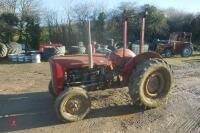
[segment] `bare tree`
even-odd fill
[[[71,45],[75,43],[75,41],[73,35],[73,29],[72,25],[74,12],[73,8],[74,4],[74,0],[67,0],[65,1],[64,10],[66,18],[65,21],[66,19],[67,34],[67,36],[64,36],[64,39],[68,45]]]
[[[47,41],[54,42],[58,41],[59,40],[55,40],[59,38],[55,37],[55,33],[58,33],[56,32],[58,29],[58,16],[56,12],[51,10],[50,10],[46,12],[45,17],[45,22],[47,26],[48,34],[48,38],[49,40]]]
[[[40,8],[41,10],[40,6],[41,8],[40,4],[40,0],[18,0],[18,3],[17,3],[19,14],[21,17],[26,16],[32,16],[38,18],[36,17],[40,16],[41,11]]]
[[[16,11],[16,8],[17,0],[1,0],[0,3],[0,14],[5,13],[13,13],[13,15]]]
[[[39,41],[40,37],[40,25],[39,27],[40,19],[40,8],[41,10],[40,1],[38,0],[17,0],[17,14],[19,18],[19,22],[18,33],[19,37],[18,41],[24,43],[30,48],[32,47],[37,48],[38,46]]]
[[[87,22],[88,20],[91,16],[92,11],[93,7],[91,3],[82,2],[75,6],[74,10],[75,14],[75,19],[76,17],[77,24],[79,31],[79,41],[83,41],[86,45],[88,43],[87,34],[88,34],[87,31]]]

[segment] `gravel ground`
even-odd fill
[[[63,132],[76,133],[80,132],[83,133],[93,132],[100,133],[107,133],[111,132],[122,133],[130,133],[134,132],[143,133],[200,133],[200,60],[187,61],[177,65],[172,65],[175,75],[176,82],[168,102],[166,105],[155,109],[147,110],[143,110],[139,107],[133,106],[130,98],[128,94],[128,88],[111,89],[102,91],[89,92],[92,100],[92,111],[87,117],[87,118],[81,121],[70,123],[63,123],[58,120],[55,114],[53,106],[54,105],[53,98],[48,94],[47,90],[48,82],[50,78],[50,72],[48,63],[36,64],[0,64],[0,132],[5,132],[36,133],[34,132],[55,133]]]

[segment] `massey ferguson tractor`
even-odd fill
[[[183,57],[188,57],[192,55],[193,51],[192,37],[192,33],[188,32],[175,32],[170,34],[169,41],[164,43],[158,43],[156,47],[156,52],[161,53],[159,54],[163,55],[168,58],[172,56],[172,55],[179,54]]]
[[[70,121],[76,121],[81,120],[90,112],[91,104],[90,97],[87,92],[89,91],[102,90],[112,88],[117,88],[128,87],[131,98],[133,103],[141,106],[147,108],[154,108],[164,104],[167,100],[168,96],[173,84],[173,78],[172,71],[166,61],[163,60],[159,54],[152,52],[143,53],[138,55],[126,48],[127,39],[127,21],[125,21],[124,25],[124,41],[123,48],[118,49],[110,54],[106,55],[92,53],[91,38],[90,29],[89,32],[89,38],[88,54],[82,55],[73,55],[56,57],[52,57],[49,59],[51,74],[51,80],[49,84],[49,93],[55,97],[55,108],[58,118],[65,122]],[[90,28],[90,22],[89,25]]]

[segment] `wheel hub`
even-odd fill
[[[184,48],[184,53],[185,55],[189,55],[190,54],[190,50],[186,48],[185,50]]]
[[[163,90],[164,84],[164,78],[162,74],[158,72],[151,74],[148,78],[146,82],[145,93],[146,96],[149,97],[154,97],[158,96],[161,91]]]
[[[166,52],[167,57],[171,56],[171,54],[169,50],[168,52]]]
[[[75,114],[80,111],[80,109],[82,105],[81,99],[78,97],[73,97],[75,98],[71,98],[70,101],[69,99],[65,105],[65,108],[66,112],[67,112],[71,114]]]

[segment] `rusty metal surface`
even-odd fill
[[[144,39],[145,25],[145,18],[143,15],[141,18],[141,22],[140,26],[141,24],[140,35],[140,52],[141,54],[144,50]]]
[[[125,20],[124,25],[124,29],[123,42],[123,56],[124,58],[126,54],[127,40],[127,20]]]
[[[126,52],[124,59],[123,56],[123,48],[116,50],[115,52],[110,55],[110,57],[109,57],[112,62],[113,65],[116,65],[120,66],[124,65],[124,60],[132,58],[136,56],[136,54],[132,51],[128,49],[125,49],[125,54]]]
[[[76,69],[84,67],[88,67],[88,55],[70,55],[72,56],[67,56],[51,57],[49,60],[52,76],[53,85],[55,93],[58,94],[63,90],[64,84],[64,79],[65,72],[69,71],[71,69]],[[93,58],[93,61],[94,65],[106,65],[111,66],[110,62],[106,56],[101,54],[95,54]]]
[[[121,71],[121,74],[124,86],[127,86],[128,81],[130,76],[138,64],[142,62],[151,58],[162,58],[158,53],[154,52],[145,52],[147,53],[143,53],[136,56],[127,62]]]
[[[65,68],[65,70],[81,67],[86,66],[88,66],[88,57],[85,53],[85,55],[75,55],[65,56],[53,57],[49,59],[50,62],[54,62],[54,63],[62,65],[63,68]],[[93,57],[94,65],[107,65],[108,61],[107,57],[105,56],[107,55],[98,54],[93,55],[94,59]]]

